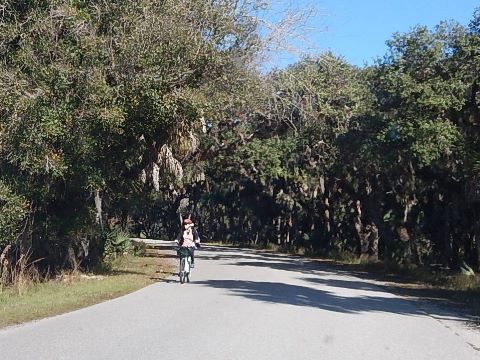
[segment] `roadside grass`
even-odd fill
[[[64,273],[46,282],[27,284],[20,295],[15,288],[4,289],[0,294],[0,327],[4,327],[60,314],[81,308],[121,296],[137,290],[169,275],[171,271],[171,264],[164,258],[154,256],[142,257],[127,256],[112,261],[108,270],[93,274],[71,273]]]
[[[357,258],[353,256],[349,258],[337,259],[333,259],[338,263],[353,267],[360,270],[362,269],[376,275],[383,275],[384,278],[390,280],[397,279],[401,282],[415,284],[423,284],[433,288],[470,292],[476,292],[480,293],[480,274],[470,275],[465,275],[459,272],[439,267],[427,266],[419,266],[412,264],[399,264],[388,260],[381,261]]]

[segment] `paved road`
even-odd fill
[[[199,252],[193,283],[180,285],[174,276],[127,296],[64,315],[0,331],[0,359],[190,359],[220,360],[249,359],[344,359],[459,360],[480,359],[480,353],[467,342],[479,338],[475,335],[467,339],[441,313],[428,315],[413,302],[386,292],[372,283],[312,262],[280,255],[211,247]]]

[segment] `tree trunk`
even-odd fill
[[[325,212],[324,210],[326,228],[327,234],[329,234],[330,236],[331,230],[331,224],[330,207],[329,198],[327,197],[326,196],[324,201],[325,207]]]
[[[371,230],[369,238],[370,246],[370,255],[373,259],[377,261],[378,259],[378,253],[379,235],[379,231],[377,226],[373,223],[371,225]]]
[[[475,252],[475,266],[477,271],[480,271],[480,223],[478,220],[477,221],[479,212],[475,209],[473,213],[473,217],[474,221],[473,226],[473,232],[472,241],[475,243],[471,246],[474,246]]]
[[[444,265],[448,267],[452,266],[452,238],[448,221],[446,221],[443,226],[444,228],[443,235],[442,233],[443,238],[444,252]]]
[[[291,236],[292,235],[290,235],[293,224],[292,216],[290,213],[288,220],[285,220],[285,228],[286,238],[285,240],[286,244],[290,244]]]
[[[280,216],[278,217],[277,218],[276,230],[277,234],[277,244],[280,245],[281,243],[281,226],[282,220]]]
[[[475,236],[476,254],[476,263],[477,271],[480,271],[480,231],[477,230]]]
[[[369,243],[369,239],[368,241],[369,234],[365,226],[363,225],[361,217],[362,213],[361,204],[360,200],[357,200],[356,205],[357,214],[356,215],[354,221],[356,231],[359,238],[360,244],[360,253],[361,257],[367,256],[368,255]]]

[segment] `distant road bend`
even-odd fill
[[[461,360],[480,359],[480,338],[478,332],[466,328],[458,318],[441,310],[420,306],[416,302],[392,294],[371,282],[308,260],[279,254],[218,247],[207,247],[197,253],[197,266],[190,284],[180,285],[174,274],[166,281],[160,281],[135,293],[67,314],[15,327],[0,330],[0,359],[31,360],[76,359],[203,359],[207,360],[258,359],[289,359],[422,360]]]

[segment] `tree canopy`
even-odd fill
[[[480,155],[479,128],[480,10],[475,11],[469,27],[447,21],[432,29],[419,26],[404,34],[394,34],[388,43],[389,51],[373,65],[361,69],[330,53],[306,58],[284,69],[276,69],[265,74],[257,69],[266,40],[258,13],[266,7],[262,1],[145,0],[137,1],[56,0],[7,1],[0,9],[0,249],[14,243],[21,252],[29,248],[42,267],[92,266],[102,258],[108,231],[120,228],[137,235],[172,238],[178,229],[180,216],[192,216],[206,239],[224,240],[245,244],[276,244],[288,249],[328,254],[350,251],[359,255],[420,264],[442,263],[454,269],[466,264],[480,267]]]

